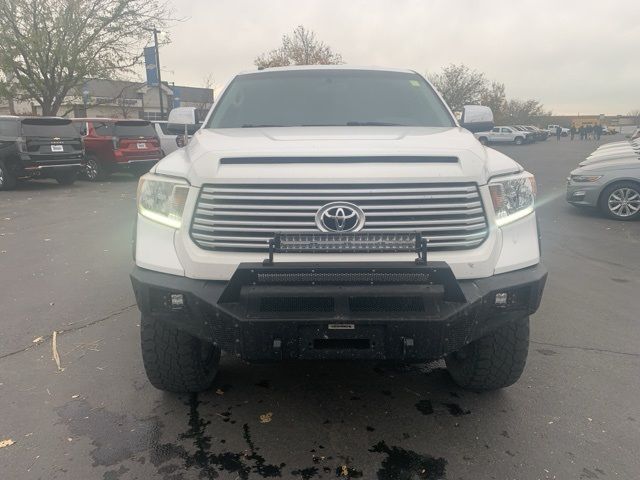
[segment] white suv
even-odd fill
[[[529,316],[538,308],[546,277],[540,254],[534,206],[535,186],[533,176],[505,155],[481,145],[466,128],[462,128],[436,91],[423,77],[412,71],[338,66],[275,68],[239,74],[231,81],[188,146],[167,156],[140,180],[133,286],[141,313],[143,361],[151,383],[161,389],[180,392],[208,390],[216,377],[221,351],[251,362],[299,359],[349,359],[418,362],[445,357],[452,378],[462,387],[477,391],[501,388],[516,382],[524,369],[529,344]],[[488,128],[484,107],[466,108],[462,120],[469,129]]]

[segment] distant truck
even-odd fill
[[[547,130],[550,136],[555,136],[557,133],[557,128],[560,127],[561,129],[561,136],[566,136],[570,133],[570,129],[568,128],[562,127],[558,125],[548,125],[546,130]]]

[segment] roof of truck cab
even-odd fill
[[[407,73],[415,74],[414,70],[372,66],[361,66],[347,65],[341,64],[343,65],[300,65],[281,67],[272,67],[259,70],[253,70],[243,71],[237,74],[242,75],[256,74],[268,72],[304,71],[305,70],[351,70],[374,71],[386,72]]]

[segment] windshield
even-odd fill
[[[26,119],[22,120],[22,135],[26,137],[33,137],[37,136],[48,137],[77,137],[80,135],[72,125],[70,120],[38,118],[39,119]]]
[[[268,72],[238,76],[231,83],[220,100],[207,124],[207,128],[290,127],[299,126],[384,126],[393,125],[435,127],[453,127],[455,123],[444,105],[435,92],[422,77],[414,73],[362,70],[302,70],[293,71]]]
[[[135,122],[131,121],[131,122],[120,121],[115,123],[113,136],[120,137],[152,137],[156,136],[156,132],[150,122],[141,122],[137,121]]]

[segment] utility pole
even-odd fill
[[[156,66],[158,81],[159,97],[160,115],[160,119],[164,121],[164,105],[162,91],[162,85],[160,64],[160,60],[158,40],[158,35],[159,31],[154,26],[153,31],[155,47],[156,57]]]

